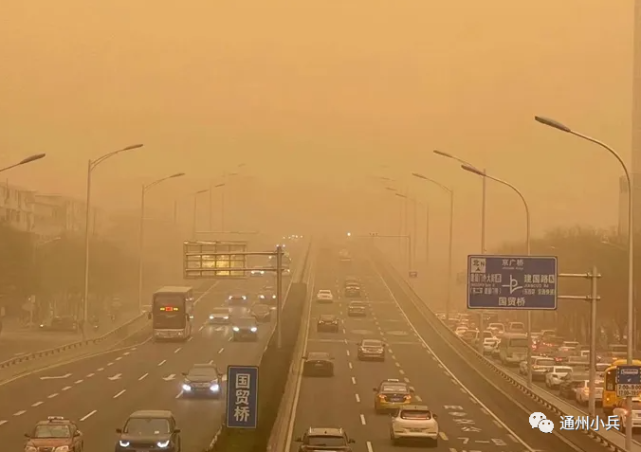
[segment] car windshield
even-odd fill
[[[588,379],[589,379],[589,374],[585,373],[572,373],[569,379],[574,382],[578,382],[578,381],[582,382]]]
[[[159,435],[166,435],[170,433],[170,424],[167,419],[151,418],[132,418],[128,420],[123,432],[130,435],[146,436]]]
[[[241,294],[234,294],[230,295],[230,298],[234,299],[238,299],[245,298],[245,295]]]
[[[351,302],[350,302],[349,306],[352,307],[363,307],[366,305],[363,302],[355,301]]]
[[[554,360],[550,359],[538,359],[535,361],[535,365],[540,366],[553,366],[554,364]]]
[[[214,314],[229,314],[229,310],[226,308],[216,308],[211,312]]]
[[[319,294],[327,295],[331,294],[331,291],[329,290],[321,290],[320,289]]]
[[[527,348],[528,346],[528,340],[525,338],[513,338],[509,340],[509,347],[518,348]]]
[[[426,420],[431,419],[431,412],[428,410],[402,410],[400,418],[408,420]]]
[[[217,377],[218,373],[215,367],[194,367],[189,371],[188,376],[210,376]]]
[[[69,425],[38,425],[35,429],[33,436],[35,438],[71,438],[71,431]]]
[[[556,367],[554,370],[554,372],[559,373],[571,373],[573,369],[570,367]]]
[[[234,325],[239,326],[255,326],[256,322],[253,318],[239,318],[234,320]]]
[[[263,291],[273,291],[274,289],[274,288],[270,286],[267,286],[263,288]]]
[[[329,357],[326,353],[322,352],[312,352],[308,354],[308,359],[311,360],[327,360],[330,358]]]
[[[408,393],[409,391],[406,384],[400,383],[384,383],[381,387],[381,392],[384,393]]]
[[[363,340],[362,342],[362,346],[365,347],[382,347],[382,343],[380,341],[376,340]]]
[[[335,316],[331,315],[321,315],[320,319],[323,321],[333,321],[335,318]]]
[[[344,437],[340,436],[308,436],[308,444],[312,446],[320,446],[341,447],[346,445],[346,441]]]

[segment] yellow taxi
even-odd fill
[[[408,384],[397,379],[386,379],[380,385],[372,390],[375,392],[374,404],[374,408],[377,413],[383,413],[395,410],[403,406],[413,403],[413,390]]]
[[[25,452],[49,451],[65,451],[82,452],[84,444],[83,435],[74,422],[59,416],[50,416],[46,420],[38,422],[29,433],[24,435],[28,438],[25,447]]]

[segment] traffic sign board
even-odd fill
[[[558,268],[557,257],[546,256],[480,255],[469,255],[468,259],[467,280],[467,309],[541,310],[555,310],[557,306],[557,288]]]
[[[617,367],[616,380],[616,394],[620,397],[638,397],[641,393],[641,366],[631,365],[622,365]]]
[[[246,428],[253,429],[257,428],[258,416],[258,384],[259,368],[256,366],[228,366],[227,375],[227,396],[226,423],[229,428]]]

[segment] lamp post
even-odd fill
[[[399,259],[403,259],[403,215],[404,215],[402,202],[399,206],[399,214],[398,231],[397,235],[398,239],[398,247]],[[391,192],[395,195],[400,194],[397,189],[392,187],[386,186],[385,189]],[[392,181],[391,179],[385,178],[384,180]]]
[[[34,240],[32,248],[32,265],[33,273],[37,275],[39,284],[38,285],[40,286],[42,282],[42,276],[43,272],[38,269],[38,251],[42,248],[56,242],[62,240],[63,236],[55,236],[57,237],[52,237],[38,241]],[[30,327],[34,325],[34,313],[36,301],[37,292],[34,288],[32,296],[30,300],[30,319],[29,323]]]
[[[18,166],[24,165],[43,158],[46,157],[46,153],[40,153],[42,154],[38,154],[32,155],[23,159],[17,163],[14,164],[0,169],[0,172],[3,172],[9,170]]]
[[[634,233],[634,224],[633,181],[628,167],[621,157],[612,147],[601,141],[572,129],[565,125],[553,119],[539,116],[535,116],[534,119],[541,124],[548,126],[595,144],[601,147],[610,153],[619,163],[623,170],[627,183],[628,187],[628,273],[627,316],[627,365],[633,365],[634,333]],[[625,448],[631,451],[632,443],[632,417],[627,415]],[[632,412],[632,398],[627,396],[627,406],[628,412]]]
[[[91,194],[92,180],[93,170],[102,163],[108,159],[120,153],[140,148],[144,146],[143,144],[135,144],[103,155],[95,160],[88,160],[87,173],[86,202],[85,229],[85,252],[84,275],[83,306],[83,327],[82,329],[83,337],[86,337],[86,333],[85,328],[88,322],[88,308],[89,286],[90,251]]]
[[[213,179],[210,183],[209,194],[209,203],[208,226],[210,231],[213,231],[213,190],[216,188],[221,188],[227,186],[227,176],[236,176],[239,174],[236,172],[228,172],[224,170],[221,177],[222,183],[215,185]],[[225,229],[225,221],[224,217],[225,209],[225,193],[223,188],[221,195],[221,230],[224,231]],[[246,166],[246,163],[241,163],[236,166],[237,170]]]
[[[518,195],[522,202],[525,210],[526,218],[526,256],[531,254],[530,212],[528,204],[522,192],[513,185],[501,179],[489,175],[486,171],[482,171],[470,165],[462,164],[461,167],[464,170],[496,182],[510,188]],[[527,350],[527,361],[528,365],[527,382],[527,386],[531,388],[532,378],[531,354],[532,350],[531,343],[531,311],[527,310],[527,341],[528,345]]]
[[[143,298],[143,284],[144,262],[144,233],[145,229],[144,227],[145,205],[146,195],[149,190],[159,184],[169,179],[185,176],[185,173],[176,173],[159,179],[158,179],[147,184],[142,184],[141,197],[141,201],[139,231],[139,255],[138,278],[138,300],[139,310],[142,314]]]
[[[198,195],[210,192],[210,189],[203,189],[197,191],[193,193],[193,201],[192,224],[192,239],[196,241],[196,237],[197,209],[197,205]]]
[[[454,209],[454,190],[438,182],[419,173],[412,173],[413,176],[419,179],[433,183],[449,194],[450,202],[449,229],[448,261],[447,293],[445,318],[449,320],[449,312],[451,301],[452,289],[453,241],[453,231]]]
[[[408,229],[407,236],[414,237],[413,246],[407,251],[410,253],[408,257],[408,276],[414,269],[416,255],[417,229],[416,214],[417,200],[404,194],[398,193],[394,194],[399,197],[404,198],[405,201],[409,201],[413,204],[414,214],[414,223],[411,234]]]

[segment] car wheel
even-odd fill
[[[438,439],[432,439],[434,440],[430,440],[430,442],[429,447],[434,448],[438,447]]]

